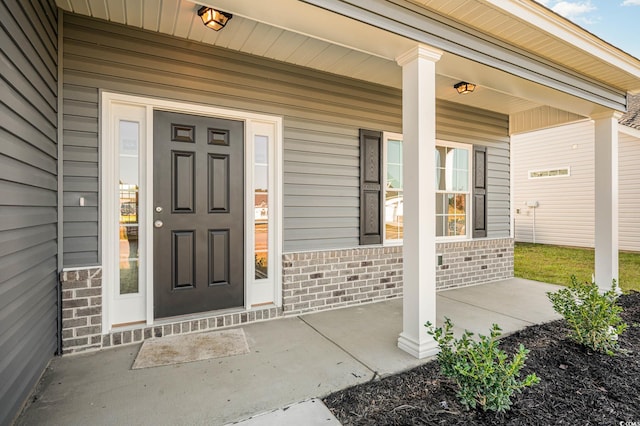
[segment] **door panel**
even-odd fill
[[[172,231],[173,239],[173,243],[171,256],[173,264],[172,267],[173,272],[172,276],[173,290],[178,289],[191,288],[195,287],[195,267],[196,265],[194,256],[195,248],[194,231]]]
[[[157,318],[244,306],[244,126],[242,122],[161,111],[154,111],[154,314]]]
[[[209,285],[215,285],[228,284],[229,280],[229,230],[211,230],[209,234]]]
[[[208,195],[209,205],[209,213],[229,213],[229,181],[230,177],[229,168],[229,157],[225,155],[219,155],[209,154],[208,159],[208,167],[209,189]]]
[[[195,157],[195,152],[178,152],[172,151],[173,162],[172,163],[172,177],[171,181],[172,187],[172,211],[175,213],[194,213],[195,183],[195,167],[194,163]]]

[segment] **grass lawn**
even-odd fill
[[[515,243],[514,270],[515,276],[528,279],[557,284],[569,285],[571,275],[575,275],[582,282],[591,280],[594,267],[594,250],[590,249],[526,243]],[[619,284],[624,292],[632,290],[640,291],[640,253],[619,252]]]

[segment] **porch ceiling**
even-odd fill
[[[401,88],[401,69],[394,59],[415,45],[415,41],[393,34],[296,0],[274,0],[255,2],[242,2],[235,0],[139,0],[55,0],[63,10],[238,51],[388,86]],[[437,64],[436,97],[506,114],[511,114],[543,105],[547,105],[585,115],[590,115],[599,109],[593,104],[522,79],[502,71],[450,54],[445,54]],[[607,66],[588,57],[566,42],[555,40],[530,24],[516,20],[505,11],[487,2],[464,1],[470,8],[461,8],[463,0],[416,0],[415,3],[431,12],[444,14],[467,25],[495,32],[492,36],[501,37],[513,44],[526,44],[531,51],[553,59],[568,57],[568,51],[573,53],[571,60],[583,71],[588,68],[596,75]],[[203,26],[196,12],[201,4],[212,5],[235,15],[224,30],[217,33]],[[459,96],[452,85],[461,80],[471,81],[479,85],[477,92],[470,96]],[[623,73],[603,73],[609,80],[599,79],[614,87],[629,87]],[[593,67],[583,65],[590,60],[594,63]],[[633,81],[630,73],[626,78]]]

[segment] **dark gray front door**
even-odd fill
[[[243,306],[244,302],[244,131],[242,122],[161,111],[154,111],[154,314],[157,318]]]

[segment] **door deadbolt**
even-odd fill
[[[157,206],[155,209],[155,210],[157,213],[161,213],[163,210],[164,209],[160,206]]]
[[[163,222],[160,220],[156,220],[154,223],[154,227],[157,228],[161,228],[163,226]]]

